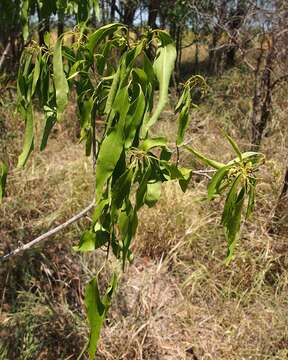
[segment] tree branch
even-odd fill
[[[84,209],[65,222],[43,234],[31,241],[19,247],[7,254],[1,257],[0,258],[0,263],[1,263],[13,256],[17,255],[30,248],[33,247],[49,237],[59,232],[71,224],[77,221],[81,218],[85,216],[95,205],[95,201],[94,201]]]
[[[2,67],[4,63],[5,59],[7,56],[11,46],[11,42],[9,41],[6,46],[4,50],[2,56],[1,54],[0,63],[0,72],[2,69]]]

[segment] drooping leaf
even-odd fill
[[[86,307],[90,330],[90,334],[88,346],[88,352],[90,360],[94,360],[97,348],[98,341],[100,336],[100,332],[107,312],[110,306],[112,297],[117,285],[117,278],[114,272],[110,284],[106,291],[105,296],[101,297],[99,290],[97,279],[95,278],[90,281],[86,287],[85,296],[85,305]]]
[[[189,109],[190,105],[189,103],[183,107],[180,112],[178,118],[178,131],[177,135],[176,144],[179,146],[183,144],[185,132],[188,126],[189,120]]]
[[[25,114],[26,117],[25,122],[25,128],[24,141],[22,153],[19,155],[17,167],[23,167],[25,164],[30,154],[34,147],[34,119],[32,105],[30,102],[29,104]]]
[[[133,168],[129,168],[118,178],[112,190],[112,200],[115,205],[118,209],[122,207],[123,202],[125,198],[127,198],[130,192],[131,185],[133,176]]]
[[[160,182],[155,181],[153,182],[148,182],[147,184],[147,188],[146,193],[144,199],[145,204],[149,206],[147,207],[151,207],[153,206],[157,203],[160,198],[161,194],[161,187],[162,183]]]
[[[35,66],[33,72],[32,88],[31,91],[31,98],[34,95],[37,84],[40,74],[41,67],[40,69],[41,63],[41,54],[39,54],[36,59],[35,64]]]
[[[140,173],[141,179],[136,194],[136,210],[138,210],[142,207],[144,203],[144,199],[147,189],[147,185],[149,180],[152,173],[152,170],[151,165],[149,162],[143,169]]]
[[[121,89],[121,90],[115,99],[112,106],[114,114],[119,117],[118,121],[115,125],[110,131],[104,139],[100,147],[98,158],[97,166],[96,179],[96,202],[100,199],[103,187],[106,182],[112,174],[115,167],[119,159],[123,149],[125,143],[124,132],[125,121],[126,117],[129,107],[129,103],[128,88],[126,87]]]
[[[89,230],[84,231],[84,232],[81,237],[80,242],[78,246],[74,246],[73,248],[75,251],[84,252],[88,252],[93,251],[101,247],[106,244],[109,240],[110,236],[108,232],[102,230],[98,227],[99,229],[95,231]]]
[[[253,184],[249,184],[248,197],[248,201],[246,213],[246,219],[248,219],[251,215],[254,209],[255,205],[255,189],[256,183],[254,180]]]
[[[228,244],[228,248],[227,252],[226,263],[229,263],[233,257],[234,249],[240,234],[241,219],[241,215],[244,203],[245,197],[245,189],[242,187],[236,197],[234,193],[231,195],[233,203],[229,205],[231,208],[229,218],[228,216],[222,221],[224,229]]]
[[[165,32],[159,31],[158,34],[161,44],[157,51],[156,58],[153,65],[154,72],[156,76],[159,83],[159,99],[155,110],[153,114],[143,126],[141,133],[141,137],[145,139],[148,129],[155,123],[159,117],[168,100],[168,94],[170,79],[174,68],[176,57],[176,49],[174,44],[171,38]]]
[[[139,87],[139,93],[136,99],[129,109],[125,123],[125,132],[126,136],[125,143],[125,148],[127,149],[132,146],[136,133],[140,126],[142,122],[146,104],[145,101],[145,97],[143,92],[140,86]]]
[[[68,98],[69,88],[67,80],[64,71],[63,67],[62,48],[62,39],[58,38],[54,48],[53,59],[53,65],[54,83],[56,95],[57,115],[57,120],[59,121],[62,115],[68,102]]]
[[[40,147],[40,151],[43,151],[46,147],[48,139],[52,129],[56,122],[56,114],[54,110],[47,106],[44,106],[45,122]]]
[[[208,200],[210,200],[214,198],[215,196],[219,194],[219,187],[221,184],[221,183],[227,174],[229,170],[229,168],[228,166],[224,166],[219,169],[218,170],[214,175],[210,181],[208,185]]]
[[[121,235],[122,243],[122,266],[124,271],[126,260],[128,259],[128,255],[130,251],[130,246],[133,238],[134,238],[137,228],[138,223],[137,210],[133,208],[133,207],[129,199],[126,199],[124,204],[119,215],[119,227]]]

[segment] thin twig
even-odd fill
[[[0,258],[0,263],[5,261],[6,260],[11,257],[19,254],[26,250],[31,249],[29,248],[33,247],[49,237],[59,232],[71,224],[75,222],[86,215],[95,205],[95,201],[94,201],[84,209],[65,222],[43,234],[28,243],[25,244],[19,247],[7,254],[1,257]]]
[[[213,173],[216,171],[214,170],[210,170],[206,169],[208,170],[202,170],[196,171],[198,170],[192,171],[192,174],[203,176],[209,179],[210,180],[213,178],[209,175],[207,174],[209,173]]]
[[[0,72],[2,69],[2,67],[4,63],[5,59],[7,56],[11,46],[11,42],[9,41],[6,46],[2,55],[1,54],[0,63]]]

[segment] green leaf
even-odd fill
[[[224,135],[231,145],[235,152],[241,162],[243,161],[241,152],[238,146],[234,140],[225,132],[223,130]]]
[[[136,99],[132,105],[131,106],[128,112],[125,124],[125,131],[126,135],[125,144],[125,148],[127,149],[131,147],[133,143],[136,133],[140,126],[142,122],[146,104],[145,101],[145,97],[143,92],[140,86],[139,87],[139,93]]]
[[[41,67],[40,69],[41,61],[41,54],[39,54],[36,59],[35,66],[33,72],[32,88],[31,91],[31,98],[34,95],[37,84],[40,74]]]
[[[192,148],[188,146],[184,145],[184,148],[193,154],[199,160],[203,163],[208,166],[210,166],[216,169],[220,169],[225,166],[225,164],[218,162],[214,160],[208,158],[203,155],[199,152]]]
[[[254,165],[259,165],[265,162],[265,155],[261,153],[250,151],[249,152],[245,152],[241,154],[242,156],[242,161],[244,161],[244,163],[251,162],[253,166]],[[237,157],[238,158],[234,159],[227,163],[227,165],[231,165],[236,164],[240,162],[240,159]]]
[[[61,118],[62,113],[63,113],[68,102],[68,96],[69,88],[67,80],[64,71],[63,67],[62,50],[62,39],[59,37],[55,45],[53,56],[53,65],[54,83],[56,95],[57,115],[58,122]]]
[[[221,183],[227,174],[229,170],[229,167],[225,166],[221,168],[214,174],[208,185],[208,200],[210,200],[216,197],[214,196],[219,194],[219,187],[221,184]]]
[[[143,151],[147,152],[153,148],[156,147],[167,147],[167,139],[164,137],[158,137],[156,138],[149,138],[145,140],[140,144],[139,149],[143,150]]]
[[[188,169],[183,167],[178,167],[178,171],[180,172],[182,177],[179,177],[179,184],[183,192],[185,192],[187,190],[188,186],[193,174],[192,169]]]
[[[181,96],[175,108],[175,113],[178,113],[182,109],[185,104],[187,104],[187,101],[190,96],[191,99],[190,92],[190,88],[187,86],[186,86],[183,91]]]
[[[118,121],[110,131],[104,139],[100,147],[98,158],[97,166],[96,179],[96,201],[99,201],[103,190],[103,187],[107,180],[110,178],[123,150],[124,144],[125,144],[124,131],[125,121],[129,107],[129,103],[128,88],[126,87],[120,90],[115,99],[112,106],[113,112],[115,115],[114,119],[118,117]]]
[[[44,106],[45,118],[45,125],[43,131],[40,147],[40,151],[43,151],[46,147],[48,139],[52,129],[56,122],[56,114],[54,110],[47,106]]]
[[[91,97],[87,100],[83,100],[80,105],[79,108],[80,118],[81,134],[80,141],[81,141],[86,138],[87,132],[90,129],[91,125],[91,119],[94,102],[92,97]]]
[[[245,198],[245,189],[243,186],[236,197],[233,192],[233,194],[229,196],[231,197],[233,202],[234,203],[227,205],[231,207],[230,208],[229,215],[223,220],[223,224],[228,244],[228,247],[226,259],[226,263],[230,262],[233,256],[235,246],[240,234],[241,219],[241,215],[244,202]],[[225,201],[230,201],[229,199]]]
[[[25,123],[26,127],[25,128],[24,141],[22,153],[19,155],[17,167],[23,167],[25,164],[30,154],[34,147],[34,121],[32,105],[30,102],[26,111],[26,116]]]
[[[246,214],[246,219],[248,219],[251,215],[254,210],[255,204],[255,185],[257,184],[249,184],[248,199],[247,209]]]
[[[86,307],[90,330],[90,334],[88,346],[88,352],[90,360],[94,360],[97,349],[97,346],[100,335],[100,333],[106,314],[109,309],[111,303],[111,299],[117,285],[117,278],[114,272],[110,284],[106,291],[105,295],[101,298],[96,277],[90,281],[86,287],[85,296],[85,305]]]
[[[92,56],[93,53],[95,48],[105,37],[110,35],[117,30],[122,29],[126,29],[124,28],[126,27],[119,23],[114,23],[106,25],[98,29],[88,37],[86,48],[87,48]]]
[[[130,192],[133,175],[133,168],[129,168],[118,178],[113,187],[112,192],[112,200],[115,205],[117,209],[121,208],[124,200],[128,196]]]
[[[168,100],[168,94],[170,79],[173,72],[176,58],[176,49],[174,44],[172,40],[169,35],[162,31],[158,31],[158,35],[161,42],[161,46],[157,50],[156,58],[153,65],[154,72],[156,76],[159,83],[159,99],[155,110],[151,117],[147,122],[143,124],[143,127],[141,131],[141,137],[145,139],[148,129],[155,123],[159,117]]]
[[[147,184],[152,173],[152,169],[150,163],[148,163],[148,165],[144,167],[144,168],[141,174],[140,175],[140,181],[139,186],[136,193],[136,210],[138,210],[143,206],[144,202],[144,197],[146,193],[147,188]]]
[[[188,126],[189,122],[189,112],[190,104],[186,104],[181,110],[178,117],[178,131],[177,135],[176,144],[179,146],[183,144],[185,132]]]
[[[87,230],[82,234],[79,245],[73,247],[74,250],[80,252],[88,252],[93,251],[101,247],[108,242],[110,238],[110,234],[106,231],[100,230],[95,231]]]
[[[153,181],[155,182],[148,182],[147,184],[147,188],[146,193],[144,197],[144,201],[147,206],[148,204],[148,207],[152,207],[157,203],[160,198],[161,194],[161,187],[162,183],[161,182],[157,182]]]
[[[129,249],[133,238],[134,238],[137,228],[138,223],[137,210],[132,208],[133,207],[129,199],[126,199],[126,201],[123,205],[122,209],[119,216],[119,227],[123,246],[122,247],[122,253],[123,269],[124,271],[126,259],[128,258],[130,251]]]
[[[112,105],[115,99],[119,85],[120,81],[120,76],[121,72],[120,65],[116,72],[113,76],[113,80],[109,91],[105,107],[105,112],[107,115],[111,111]]]
[[[0,162],[0,205],[1,203],[5,193],[5,189],[7,176],[8,172],[8,168],[6,164],[2,162]]]

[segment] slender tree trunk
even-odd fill
[[[148,12],[148,26],[152,28],[153,29],[157,28],[156,22],[157,18],[160,8],[160,1],[158,0],[151,0],[149,1]]]
[[[133,25],[135,15],[137,8],[137,3],[133,0],[126,0],[125,4],[124,5],[124,10],[123,21],[128,27],[132,27]]]
[[[217,49],[218,42],[221,34],[219,30],[215,28],[212,34],[212,40],[209,51],[208,70],[211,74],[216,74],[220,72],[220,68],[222,57],[222,53],[221,49]]]
[[[267,126],[271,116],[272,102],[272,81],[271,77],[273,72],[273,65],[275,58],[275,48],[274,39],[272,38],[269,50],[266,59],[265,67],[259,85],[256,84],[254,90],[253,106],[252,117],[252,140],[251,140],[254,149],[259,149],[263,136],[265,130]]]
[[[57,28],[58,38],[62,33],[63,35],[64,29],[64,13],[61,9],[58,14],[58,19]]]
[[[116,0],[111,0],[110,16],[110,20],[112,23],[115,22],[116,5]]]

